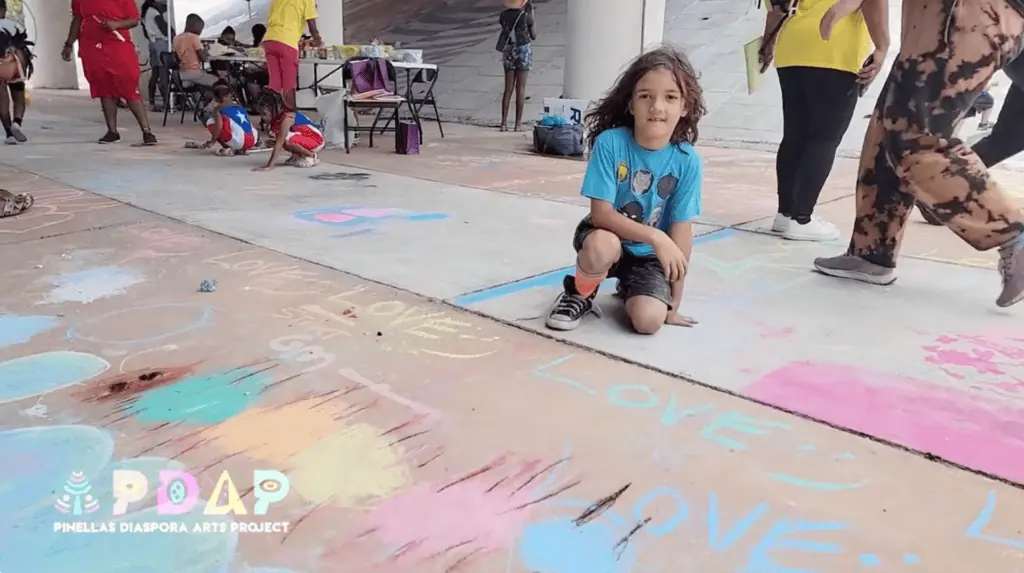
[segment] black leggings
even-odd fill
[[[782,91],[784,124],[783,139],[778,149],[776,162],[778,193],[778,212],[800,223],[809,222],[819,196],[833,166],[837,149],[852,119],[859,94],[856,74],[827,68],[797,67],[785,67],[777,70]]]
[[[987,136],[976,143],[972,148],[982,160],[986,167],[991,167],[1011,157],[1024,150],[1024,88],[1017,84],[1013,84],[1009,89],[998,118],[991,131]]]

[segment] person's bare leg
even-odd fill
[[[12,116],[15,123],[20,125],[23,121],[27,106],[25,91],[22,91],[11,93],[11,97],[13,105],[13,111]]]
[[[525,104],[527,80],[530,71],[524,70],[519,70],[515,72],[516,113],[514,131],[521,131],[523,115],[525,108]]]
[[[507,131],[508,111],[515,85],[516,71],[505,70],[504,79],[504,88],[501,107],[501,118],[500,131]]]
[[[109,134],[118,134],[117,123],[117,113],[118,111],[117,98],[101,97],[100,101],[105,121]]]
[[[128,100],[127,103],[129,109],[135,118],[140,128],[144,133],[151,131],[147,112],[144,107],[141,100]]]
[[[4,130],[6,139],[5,142],[9,144],[13,144],[17,143],[12,131],[11,102],[11,98],[6,85],[0,86],[0,122]]]
[[[293,154],[302,157],[314,157],[316,154],[302,146],[288,142],[286,142],[283,147],[287,151]]]

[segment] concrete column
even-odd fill
[[[343,4],[343,0],[318,0],[316,4],[318,13],[317,24],[323,41],[326,46],[339,45],[344,44]],[[300,90],[297,94],[297,104],[302,108],[314,108],[315,94],[310,90]],[[314,78],[312,65],[300,65],[300,88],[312,84]],[[338,88],[342,87],[342,79],[341,72],[337,71],[326,80],[320,82],[322,86]],[[318,76],[322,76],[333,71],[333,67],[320,65],[318,71]]]
[[[319,17],[317,23],[324,42],[327,46],[334,45],[340,45],[344,44],[344,33],[343,0],[319,0],[317,3],[317,9]]]
[[[76,89],[80,88],[77,58],[70,63],[62,61],[61,54],[71,20],[70,0],[24,0],[24,22],[30,39],[35,42],[34,75],[29,83],[32,87],[58,89]]]
[[[597,101],[613,84],[616,78],[634,58],[647,48],[661,43],[665,16],[665,0],[568,0],[566,43],[567,50],[564,74],[564,98]]]

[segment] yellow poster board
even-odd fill
[[[753,94],[759,88],[762,75],[761,70],[761,64],[759,58],[759,54],[761,47],[761,37],[758,37],[744,45],[743,49],[745,58],[748,92],[748,94]]]

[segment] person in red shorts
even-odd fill
[[[61,55],[65,61],[71,61],[74,42],[79,41],[79,52],[85,76],[89,83],[92,98],[100,100],[108,132],[98,141],[103,144],[121,141],[117,126],[118,99],[124,99],[143,132],[143,145],[155,145],[157,140],[150,128],[148,118],[143,107],[139,87],[141,73],[135,48],[129,31],[140,23],[140,14],[134,0],[71,0],[73,20]]]
[[[307,26],[313,39],[311,44],[319,47],[322,43],[316,20],[318,16],[315,0],[273,0],[269,10],[266,29],[262,45],[264,49],[269,77],[269,88],[280,94],[289,111],[295,111],[299,63],[299,46],[303,31]]]
[[[267,164],[254,168],[254,171],[267,171],[273,168],[277,157],[282,150],[292,153],[290,157],[284,165],[306,168],[315,167],[319,162],[317,153],[325,147],[325,139],[322,133],[308,117],[299,112],[289,111],[280,94],[270,90],[266,90],[257,104],[257,108],[265,124],[269,126],[270,135],[274,138],[274,146]]]

